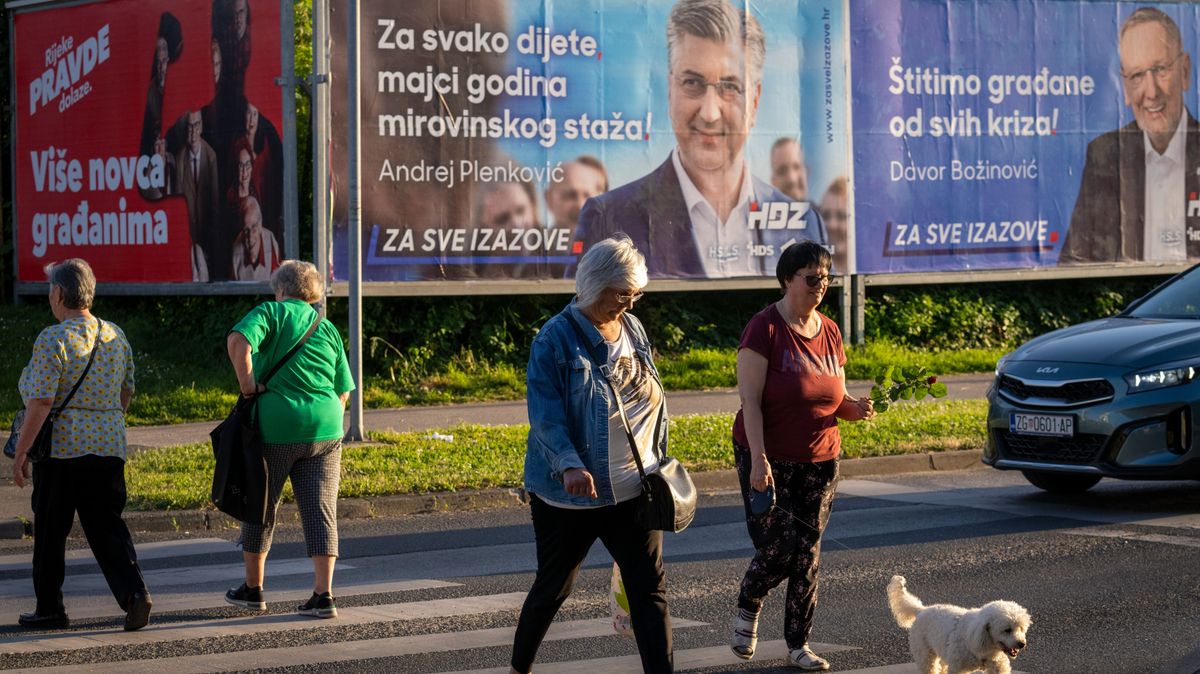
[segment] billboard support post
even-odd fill
[[[329,72],[327,31],[328,27],[328,6],[326,0],[314,0],[312,13],[312,49],[313,63],[310,85],[312,93],[310,101],[311,133],[313,152],[312,188],[313,198],[313,261],[322,279],[323,285],[322,313],[326,309],[330,280],[328,252],[329,231],[328,214],[328,190],[327,141],[329,137],[328,118],[328,90]]]
[[[297,157],[295,138],[296,125],[294,9],[291,0],[280,0],[280,23],[281,75],[274,81],[281,88],[283,136],[292,142],[283,143],[283,212],[285,237],[284,254],[287,259],[296,259],[299,254],[298,236]]]
[[[856,274],[851,277],[851,305],[852,309],[851,330],[851,344],[860,346],[865,340],[865,305],[866,301],[865,284],[865,277],[860,274]]]
[[[839,310],[839,325],[842,335],[842,340],[844,344],[852,344],[852,321],[851,314],[855,305],[852,298],[852,284],[849,276],[844,276],[840,278],[842,282],[838,288]]]
[[[364,440],[363,415],[362,335],[361,199],[360,187],[360,50],[359,39],[360,5],[359,0],[350,0],[347,31],[348,65],[347,79],[349,84],[348,99],[349,134],[348,143],[349,172],[348,181],[349,193],[348,212],[349,248],[348,255],[349,305],[349,364],[356,387],[350,398],[350,423],[346,440],[359,441]]]

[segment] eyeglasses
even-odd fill
[[[731,102],[740,100],[744,93],[745,89],[741,83],[735,81],[725,80],[714,82],[708,82],[698,77],[684,76],[677,79],[677,83],[684,95],[689,98],[702,98],[710,87],[714,88],[721,99],[725,101]]]
[[[639,290],[631,294],[625,294],[619,293],[616,295],[616,299],[619,304],[633,304],[644,296],[644,292]]]
[[[822,275],[804,275],[803,278],[808,287],[813,288],[821,285],[828,286],[832,278],[827,274]]]
[[[1135,89],[1144,86],[1147,82],[1147,75],[1152,76],[1155,81],[1161,85],[1167,80],[1168,76],[1172,73],[1174,66],[1182,56],[1182,51],[1168,63],[1158,65],[1128,74],[1123,73],[1123,77],[1128,86]]]

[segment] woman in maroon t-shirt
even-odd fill
[[[767,593],[784,580],[788,581],[785,615],[785,637],[789,650],[789,665],[810,671],[829,670],[829,663],[814,653],[807,644],[817,599],[820,538],[826,524],[834,494],[841,440],[836,419],[859,420],[875,416],[870,397],[855,399],[847,394],[843,369],[846,359],[838,326],[817,311],[829,283],[830,253],[820,245],[806,240],[783,250],[775,272],[785,296],[754,316],[743,331],[737,359],[738,387],[742,405],[733,428],[734,453],[744,500],[748,530],[757,551],[741,583],[731,645],[737,657],[752,659],[756,645],[758,616]],[[755,515],[750,506],[751,489],[760,492],[773,487],[779,507]]]

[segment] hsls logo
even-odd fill
[[[749,230],[777,230],[781,229],[796,230],[806,229],[807,223],[803,216],[807,213],[810,207],[809,202],[751,202],[748,223]]]

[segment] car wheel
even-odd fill
[[[1064,473],[1055,473],[1029,470],[1025,470],[1021,473],[1031,484],[1043,490],[1054,493],[1081,493],[1089,489],[1100,481],[1101,476]]]

